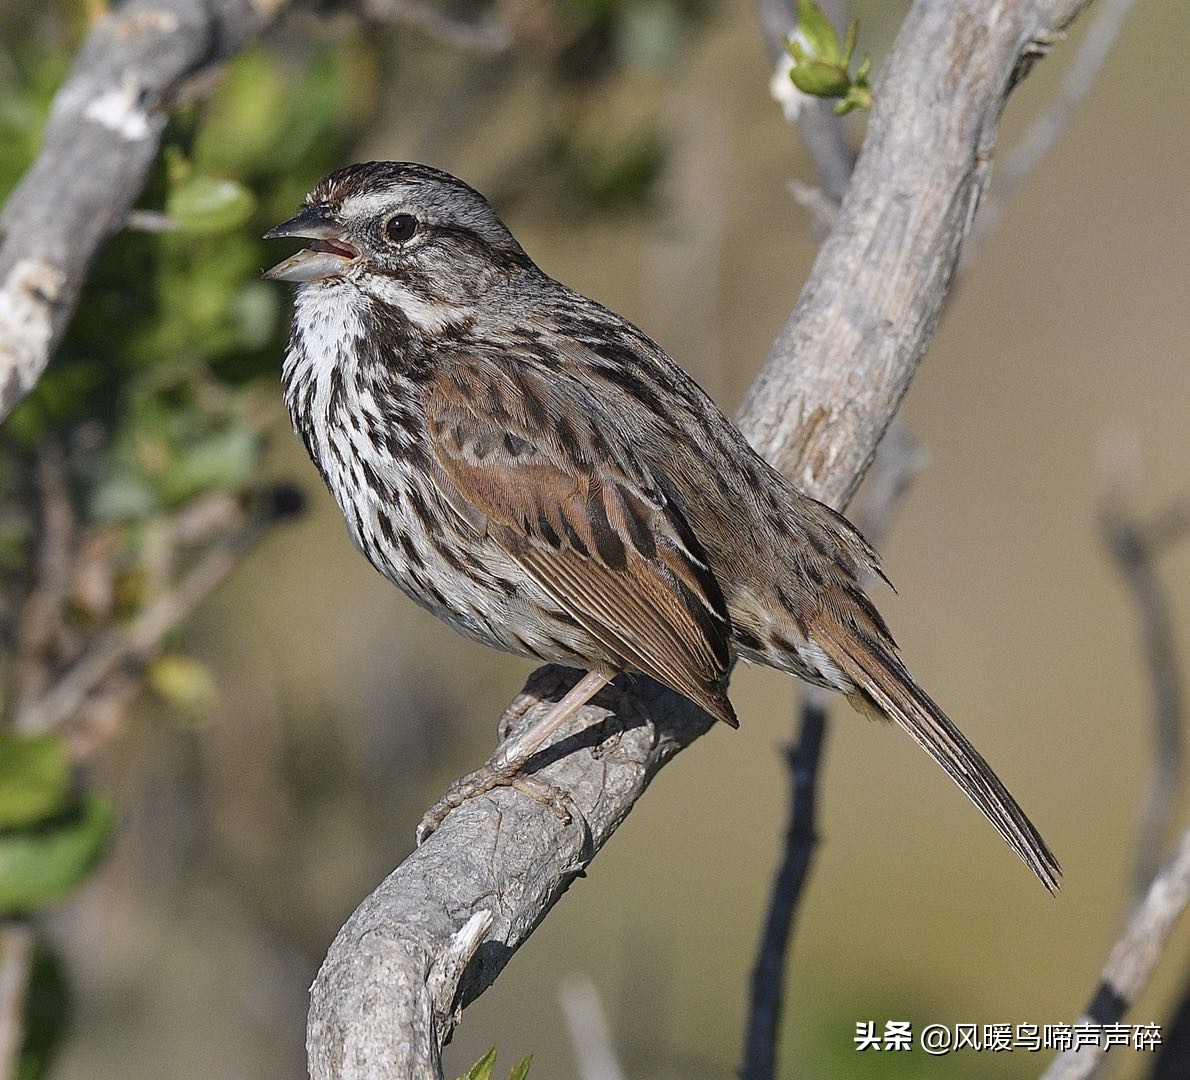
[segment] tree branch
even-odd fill
[[[841,507],[854,491],[908,385],[930,338],[973,213],[985,188],[999,115],[1008,94],[1039,49],[1079,12],[1087,0],[917,0],[889,57],[851,186],[801,297],[745,403],[738,421],[755,446],[808,493]],[[635,711],[607,692],[577,715],[560,742],[538,755],[541,776],[568,793],[578,813],[568,822],[515,791],[502,789],[464,804],[368,897],[340,930],[313,985],[306,1044],[314,1080],[399,1076],[427,1080],[440,1077],[440,1052],[460,1008],[481,994],[624,818],[664,763],[709,728],[711,720],[683,699],[643,679],[634,684]],[[460,926],[477,911],[491,911],[492,926],[449,1003],[427,986],[428,975]],[[548,708],[541,695],[555,682],[548,667],[532,675],[511,719],[513,729]]]
[[[1007,206],[1028,177],[1059,141],[1095,84],[1102,68],[1136,0],[1101,0],[1096,9],[1095,17],[1078,51],[1063,80],[1061,90],[1045,110],[1032,122],[1019,142],[1000,167],[989,197],[975,225],[973,239],[976,245],[995,227]]]
[[[0,422],[29,393],[44,370],[75,309],[87,271],[102,244],[121,227],[147,179],[171,107],[191,90],[198,79],[248,45],[289,0],[129,0],[111,7],[94,23],[67,79],[55,97],[40,152],[0,214]]]
[[[1118,1022],[1147,985],[1176,921],[1190,901],[1190,831],[1189,827],[1183,834],[1173,855],[1153,880],[1143,899],[1137,904],[1120,939],[1116,943],[1102,972],[1100,985],[1079,1023],[1102,1025]],[[1064,1052],[1052,1062],[1041,1080],[1080,1080],[1091,1075],[1103,1053],[1102,1046],[1090,1045]]]
[[[781,1017],[790,937],[818,838],[814,817],[822,748],[830,732],[826,705],[813,690],[804,693],[798,739],[785,750],[792,780],[785,845],[772,891],[751,980],[742,1074],[748,1080],[767,1080],[775,1075],[777,1038]],[[960,266],[966,268],[1020,186],[1058,140],[1090,90],[1134,0],[1106,0],[1064,80],[1062,95],[1031,125],[1024,139],[998,174],[988,204],[982,208],[963,247]],[[919,466],[911,439],[897,418],[883,439],[861,495],[875,496],[852,514],[857,526],[877,547],[896,500]],[[1172,809],[1181,758],[1177,724],[1170,734],[1166,695],[1159,695],[1157,767],[1140,848],[1138,884],[1142,891],[1151,880]],[[824,113],[809,114],[801,107],[795,116],[808,151],[829,184],[832,170],[845,161],[835,151],[841,140],[823,128]],[[777,56],[775,80],[788,81],[785,53],[781,46],[793,26],[792,0],[760,0],[761,21],[771,53]],[[839,206],[823,188],[792,181],[788,188],[824,234],[834,223]],[[847,24],[846,4],[836,3],[828,14],[836,28]],[[890,447],[898,431],[905,455],[901,461]],[[1137,573],[1152,577],[1147,559]]]
[[[513,44],[512,28],[498,14],[490,12],[479,20],[469,21],[455,17],[439,6],[426,0],[359,0],[359,7],[366,17],[377,22],[399,23],[412,26],[448,45],[482,54],[496,54],[507,51]]]
[[[1134,872],[1134,900],[1144,895],[1155,875],[1167,835],[1177,809],[1184,763],[1183,713],[1184,708],[1172,614],[1154,562],[1162,547],[1180,537],[1181,531],[1170,528],[1171,522],[1190,532],[1190,500],[1175,504],[1157,520],[1155,527],[1147,527],[1127,512],[1120,486],[1112,484],[1104,498],[1100,513],[1101,534],[1138,609],[1142,650],[1151,688],[1151,728],[1153,740],[1150,781],[1145,797]]]
[[[104,691],[108,682],[130,667],[140,669],[161,652],[166,638],[220,583],[264,533],[273,518],[256,517],[227,538],[213,543],[185,575],[126,625],[115,625],[92,643],[83,655],[37,699],[29,702],[14,716],[14,729],[30,734],[61,729],[72,744],[90,745],[85,733],[73,730],[85,715],[90,700]]]

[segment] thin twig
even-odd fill
[[[799,205],[810,214],[816,234],[823,235],[832,227],[839,214],[839,203],[828,195],[821,187],[794,179],[787,182],[787,189]]]
[[[783,1006],[785,968],[791,929],[819,839],[815,817],[818,770],[827,733],[827,704],[825,692],[809,686],[803,693],[799,736],[797,743],[786,748],[785,754],[792,783],[789,816],[781,864],[772,887],[766,919],[752,972],[743,1064],[740,1075],[743,1080],[771,1080],[776,1074],[776,1051]]]
[[[17,714],[15,727],[26,732],[42,732],[72,726],[90,698],[101,691],[108,680],[128,666],[142,667],[161,650],[165,636],[182,622],[209,593],[213,591],[237,564],[244,553],[263,533],[261,522],[254,521],[229,538],[214,545],[176,585],[157,599],[125,626],[113,627],[91,645],[84,654],[44,695]]]
[[[563,1014],[575,1058],[579,1080],[625,1080],[625,1074],[615,1051],[605,1010],[596,986],[587,975],[572,975],[561,984],[559,995]]]
[[[998,223],[1005,209],[1034,170],[1055,146],[1069,127],[1075,115],[1095,86],[1103,66],[1136,0],[1100,0],[1093,20],[1056,96],[1045,110],[1032,121],[1022,138],[998,169],[996,178],[974,224],[968,250],[971,255]]]
[[[49,680],[50,655],[61,629],[64,610],[70,591],[75,517],[67,485],[61,446],[47,439],[39,446],[35,471],[40,508],[36,558],[35,582],[24,604],[16,641],[17,654],[13,680],[14,711],[19,712],[26,704],[42,694]]]
[[[362,0],[361,8],[367,17],[375,21],[397,22],[414,27],[447,44],[483,54],[497,54],[508,50],[514,42],[510,26],[498,17],[490,16],[478,21],[468,21],[452,16],[437,5],[421,0]]]
[[[1176,921],[1190,901],[1190,828],[1186,828],[1173,855],[1156,876],[1144,897],[1136,906],[1121,937],[1116,943],[1102,972],[1101,981],[1080,1022],[1101,1025],[1118,1022],[1147,985]],[[1042,1076],[1042,1080],[1083,1080],[1094,1071],[1103,1053],[1102,1046],[1090,1045],[1064,1052],[1053,1061]]]
[[[1117,489],[1105,495],[1099,516],[1102,536],[1137,606],[1142,650],[1151,688],[1150,716],[1153,741],[1151,775],[1141,819],[1134,874],[1134,899],[1142,896],[1154,877],[1168,833],[1176,814],[1184,766],[1183,699],[1172,614],[1154,562],[1162,547],[1183,535],[1190,526],[1190,517],[1179,503],[1158,520],[1156,528],[1142,524],[1128,513],[1122,493]]]
[[[25,1006],[33,953],[33,932],[27,922],[10,919],[0,924],[0,1080],[15,1080],[23,1041]]]
[[[178,231],[179,227],[177,220],[162,212],[153,210],[135,209],[128,212],[124,224],[126,229],[136,232],[157,233]]]

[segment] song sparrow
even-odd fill
[[[738,723],[725,691],[733,657],[764,664],[844,693],[861,714],[894,720],[943,767],[1047,887],[1055,890],[1060,870],[1047,845],[989,765],[909,674],[880,615],[859,585],[863,574],[882,575],[876,554],[844,517],[801,493],[757,455],[705,393],[634,325],[539,271],[482,195],[451,175],[413,163],[373,162],[340,169],[319,183],[296,216],[265,235],[314,241],[264,276],[300,284],[282,380],[293,423],[343,513],[355,544],[390,582],[457,630],[490,646],[589,672],[526,737],[506,745],[444,804],[509,781],[561,723],[619,672],[645,673],[734,727]]]

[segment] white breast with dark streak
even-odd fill
[[[550,645],[537,633],[535,606],[554,607],[552,600],[525,581],[523,571],[501,550],[489,543],[466,577],[446,562],[418,516],[400,504],[413,484],[426,493],[429,487],[399,455],[400,432],[390,432],[367,379],[360,379],[358,342],[364,331],[363,305],[369,302],[352,284],[324,284],[300,289],[295,300],[295,337],[282,370],[285,395],[295,430],[302,437],[341,510],[353,542],[375,568],[418,603],[467,636],[510,652],[574,662],[576,658],[557,654],[556,624],[549,628],[556,637]],[[346,404],[332,409],[335,381],[342,385]],[[379,523],[385,514],[398,541],[390,544]],[[388,490],[378,491],[365,478],[369,468]],[[501,582],[517,581],[520,587],[513,597]],[[454,512],[439,504],[444,518]]]

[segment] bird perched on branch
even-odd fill
[[[865,574],[883,577],[875,551],[841,515],[801,493],[757,455],[720,409],[655,343],[628,321],[547,276],[535,265],[484,198],[460,179],[417,163],[374,162],[341,168],[318,184],[298,214],[265,236],[310,239],[310,245],[265,273],[267,277],[300,285],[282,382],[293,424],[339,505],[358,549],[404,593],[462,633],[493,647],[588,672],[526,735],[510,742],[439,804],[438,818],[467,796],[520,779],[520,768],[574,712],[620,672],[648,674],[729,725],[738,726],[726,685],[733,658],[764,664],[843,693],[862,714],[892,720],[945,769],[1049,890],[1057,887],[1059,867],[1049,848],[990,766],[910,675],[882,618],[860,585]]]

